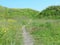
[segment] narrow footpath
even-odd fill
[[[31,36],[26,30],[26,25],[23,25],[22,28],[23,33],[23,37],[24,45],[33,45],[33,40]]]

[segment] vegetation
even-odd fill
[[[31,34],[34,40],[34,45],[60,45],[60,37],[59,39],[60,35],[60,6],[51,6],[42,11],[41,12],[37,11],[27,8],[23,9],[9,8],[1,6],[0,7],[0,45],[23,45],[22,28],[21,30],[23,24],[24,25],[28,25],[26,27],[27,31]],[[27,23],[30,22],[30,24]]]
[[[9,8],[5,8],[1,6],[0,7],[0,17],[7,18],[7,19],[10,18],[17,18],[15,17],[20,18],[25,18],[23,17],[29,18],[33,18],[40,12],[27,8],[23,9],[19,9],[11,8],[13,9]]]
[[[0,45],[23,45],[23,43],[22,30],[21,29],[23,24],[26,24],[29,19],[29,18],[33,18],[31,19],[35,18],[35,17],[37,14],[39,12],[31,9],[25,8],[27,9],[13,9],[1,6],[0,7]]]
[[[41,12],[37,15],[38,19],[36,19],[32,20],[30,24],[28,26],[27,24],[27,28],[26,26],[28,32],[31,32],[29,33],[33,36],[34,40],[34,43],[35,41],[34,45],[60,45],[60,37],[59,39],[60,35],[60,32],[59,34],[60,30],[60,12],[59,14],[60,10],[60,6],[51,6],[47,8]]]
[[[41,19],[43,20],[36,20],[32,21],[32,23],[27,26],[27,31],[30,32],[30,33],[33,37],[34,39],[34,43],[35,41],[34,45],[60,45],[60,37],[59,39],[60,35],[60,32],[59,34],[60,30],[60,20],[45,20]]]
[[[60,19],[60,6],[50,6],[44,10],[43,11],[39,13],[38,17],[41,18],[52,19]]]
[[[0,45],[21,45],[22,43],[22,34],[20,33],[22,33],[20,24],[15,20],[11,19],[5,20],[6,19],[1,19],[0,22]]]

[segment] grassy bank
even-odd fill
[[[5,20],[7,19],[1,19],[0,22],[0,45],[22,45],[22,34],[21,25],[16,21],[18,20],[10,19]]]
[[[58,20],[34,20],[31,22],[32,23],[27,26],[27,31],[30,32],[31,36],[32,35],[34,39],[34,45],[60,45],[60,37],[59,39],[60,35],[60,21]]]

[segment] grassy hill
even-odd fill
[[[34,45],[60,45],[60,6],[50,6],[42,11],[41,12],[27,8],[23,9],[9,8],[1,6],[0,7],[0,45],[23,45],[23,38],[22,33],[22,29],[21,29],[23,25],[26,25],[26,29],[32,36],[34,40]],[[27,23],[31,22],[30,23],[30,24]]]
[[[53,19],[60,19],[60,6],[49,6],[49,7],[45,9],[39,13],[38,17],[41,18]]]
[[[9,8],[4,7],[0,6],[0,17],[7,18],[13,18],[17,17],[22,18],[20,17],[32,18],[36,17],[36,16],[39,12],[28,8],[22,9]]]
[[[37,16],[39,19],[32,20],[30,25],[27,26],[27,31],[30,32],[30,33],[33,37],[34,39],[34,43],[35,41],[34,45],[60,45],[60,37],[59,39],[60,35],[60,32],[59,34],[60,30],[60,12],[59,14],[60,10],[60,6],[49,6],[49,7],[39,13]]]
[[[28,20],[31,18],[32,19],[36,17],[37,13],[39,13],[39,12],[28,8],[22,9],[9,8],[1,6],[0,7],[0,45],[23,45],[23,40],[22,33],[22,29],[21,29],[23,24],[27,24]]]

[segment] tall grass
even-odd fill
[[[22,45],[22,33],[21,26],[16,20],[12,19],[6,19],[8,20],[2,19],[4,20],[0,20],[0,45]]]
[[[34,45],[60,45],[60,21],[58,20],[44,20],[46,21],[42,20],[33,20],[31,24],[27,26],[27,31],[30,32],[30,33],[33,37],[34,39],[34,43],[35,41]]]

